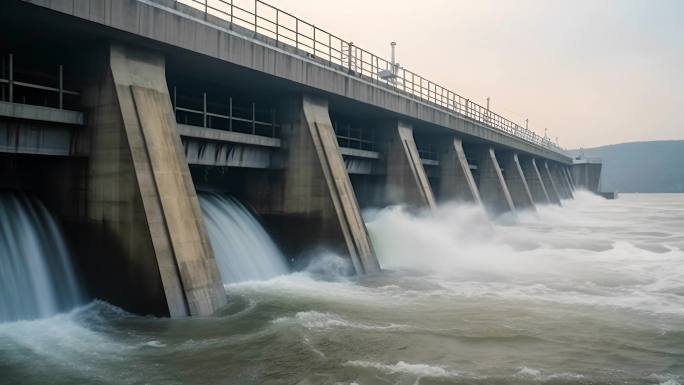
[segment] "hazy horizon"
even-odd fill
[[[523,125],[527,117],[531,128],[542,136],[548,127],[548,135],[566,148],[592,147],[625,142],[684,139],[684,122],[677,109],[684,103],[684,77],[678,73],[684,66],[684,45],[677,41],[684,33],[684,2],[665,0],[654,2],[631,0],[578,1],[572,2],[536,0],[470,2],[463,0],[427,0],[419,3],[378,0],[371,2],[359,0],[338,1],[319,0],[314,3],[297,0],[271,0],[270,3],[370,51],[389,58],[389,41],[398,41],[398,60],[403,66],[484,106],[487,97],[491,97],[492,110]]]

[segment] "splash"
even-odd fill
[[[212,245],[223,282],[227,284],[248,281],[261,281],[289,273],[285,259],[261,225],[251,213],[240,203],[234,199],[211,193],[201,193],[199,198],[210,240]]]
[[[67,249],[57,224],[44,206],[38,201],[13,193],[0,193],[0,322],[35,319],[47,317],[76,306],[81,300],[81,295]]]

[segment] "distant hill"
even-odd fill
[[[587,158],[600,158],[604,161],[601,182],[601,191],[614,191],[628,193],[684,193],[684,141],[660,141],[625,143],[581,150]],[[581,151],[572,149],[571,153],[576,156]]]

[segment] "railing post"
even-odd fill
[[[173,101],[174,115],[176,119],[176,121],[178,120],[177,109],[178,108],[177,103],[177,88],[175,85],[173,88]]]
[[[9,87],[9,102],[13,104],[14,96],[14,76],[13,71],[14,67],[13,54],[9,53],[9,71],[8,76],[9,74],[8,80],[9,84],[8,89]]]
[[[230,16],[231,30],[233,29],[234,15],[234,9],[233,0],[230,0]]]
[[[257,36],[258,32],[258,0],[255,0],[254,5],[254,27],[255,37]]]
[[[295,37],[296,49],[298,49],[299,45],[299,19],[297,18],[295,18],[295,25],[296,23],[295,30]]]
[[[313,56],[316,57],[316,52],[317,54],[316,47],[316,29],[317,29],[314,24],[313,29]]]
[[[348,43],[348,66],[350,73],[352,70],[352,52],[353,42],[349,42],[351,43]]]
[[[59,109],[63,109],[63,90],[64,92],[63,83],[63,65],[59,65]]]
[[[276,110],[274,107],[271,111],[272,129],[272,137],[275,138],[276,136]]]
[[[329,61],[332,65],[333,60],[332,53],[332,37],[329,33],[328,35],[329,39],[328,45],[329,53]]]
[[[256,111],[255,104],[253,101],[252,106],[252,135],[255,135],[256,127]]]
[[[279,9],[276,8],[276,43],[280,42],[279,41]]]
[[[233,131],[233,98],[231,97],[229,97],[229,131]]]
[[[205,91],[203,94],[203,127],[206,128],[207,128],[207,96]]]

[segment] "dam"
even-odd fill
[[[110,0],[10,0],[0,5],[0,45],[0,189],[12,192],[0,208],[33,197],[21,207],[39,207],[53,214],[37,222],[58,221],[86,293],[135,313],[176,317],[209,316],[227,304],[223,283],[277,276],[303,261],[285,261],[283,255],[304,259],[312,249],[324,249],[347,258],[356,275],[374,275],[381,270],[362,212],[367,209],[401,204],[414,210],[432,210],[442,203],[458,201],[481,204],[491,216],[514,215],[545,205],[564,205],[581,189],[597,192],[601,163],[577,163],[555,143],[469,99],[286,12],[257,0],[249,7],[228,1]],[[238,250],[234,243],[251,236],[261,249]],[[58,301],[66,305],[85,295],[74,287]],[[255,254],[268,257],[258,266],[236,265]],[[60,278],[73,275],[70,267],[60,261]],[[41,316],[54,310],[22,310],[29,316]],[[219,234],[228,231],[236,240],[227,245]],[[56,242],[53,235],[39,242]]]

